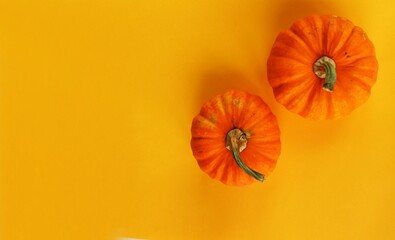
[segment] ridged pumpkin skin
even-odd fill
[[[345,18],[333,16],[310,16],[296,21],[290,28],[280,33],[276,39],[267,62],[268,80],[273,89],[276,100],[289,110],[309,119],[337,119],[346,115],[362,104],[367,101],[372,87],[377,78],[378,64],[375,54],[374,47],[364,31]],[[337,79],[332,93],[323,90],[323,79],[318,77],[314,72],[313,67],[314,63],[323,56],[327,56],[335,62]]]
[[[192,135],[191,146],[194,155],[200,168],[212,178],[219,180],[223,183],[229,185],[241,186],[250,184],[256,180],[242,170],[235,161],[230,150],[226,148],[226,143],[227,135],[231,130],[236,128],[240,129],[246,133],[248,142],[246,148],[239,153],[245,164],[255,171],[262,173],[265,177],[273,171],[280,153],[280,132],[276,118],[272,113],[268,106],[260,97],[244,92],[231,90],[222,95],[219,95],[210,100],[203,105],[198,115],[194,117],[191,130]]]

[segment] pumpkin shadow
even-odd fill
[[[200,77],[200,91],[198,91],[197,101],[199,102],[199,106],[210,99],[217,95],[222,94],[228,90],[235,89],[239,90],[248,91],[250,83],[242,73],[229,66],[219,64],[215,67],[208,69],[202,71]]]
[[[196,92],[198,94],[195,98],[195,108],[199,110],[202,104],[217,95],[222,94],[229,90],[233,89],[247,92],[259,96],[267,103],[274,114],[278,117],[276,109],[280,107],[275,100],[271,87],[266,78],[266,63],[263,63],[264,55],[261,51],[260,55],[253,49],[248,49],[246,46],[246,52],[250,55],[251,63],[248,67],[249,69],[239,70],[235,67],[223,64],[218,64],[214,67],[201,71],[199,80],[200,90]]]
[[[289,28],[294,21],[301,18],[311,15],[336,15],[343,16],[344,14],[341,7],[337,4],[335,5],[329,2],[322,1],[300,0],[284,0],[277,3],[279,4],[276,8],[272,9],[275,19],[272,23],[272,28],[273,32],[277,32],[284,29]]]
[[[254,49],[246,47],[246,54],[249,54],[251,63],[246,69],[238,70],[237,68],[222,64],[216,64],[216,67],[212,67],[206,70],[201,72],[200,79],[200,91],[197,91],[196,102],[195,108],[199,110],[202,104],[217,95],[222,94],[229,90],[233,89],[247,92],[261,97],[265,103],[269,106],[274,115],[278,118],[280,113],[278,110],[281,106],[275,101],[272,89],[266,78],[266,63],[264,63],[264,53],[261,51],[255,51]]]
[[[211,179],[206,176],[202,176],[197,187],[196,192],[199,196],[196,200],[197,208],[199,212],[202,223],[201,227],[202,232],[207,233],[207,238],[222,239],[231,237],[232,240],[238,237],[233,234],[238,234],[235,229],[252,232],[257,232],[261,231],[267,221],[272,217],[272,213],[269,213],[272,206],[271,201],[267,196],[277,197],[276,188],[278,187],[274,184],[271,184],[262,189],[262,185],[267,183],[254,183],[250,185],[241,187],[225,185],[216,180]],[[257,224],[257,219],[262,221]]]

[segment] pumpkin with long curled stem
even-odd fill
[[[210,100],[203,105],[198,115],[194,117],[192,124],[192,136],[191,145],[193,153],[201,169],[213,178],[219,180],[225,184],[240,186],[250,184],[256,180],[263,181],[273,171],[280,153],[280,132],[276,118],[272,113],[268,106],[260,97],[244,92],[231,90]]]

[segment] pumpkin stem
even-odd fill
[[[325,80],[324,84],[323,85],[323,89],[329,92],[333,92],[335,81],[336,83],[336,65],[333,59],[330,58],[326,56],[323,56],[314,63],[314,73],[320,78],[324,78]]]
[[[249,168],[242,160],[240,154],[240,152],[244,150],[247,146],[247,135],[241,130],[237,128],[230,130],[227,135],[226,142],[226,146],[231,152],[234,159],[240,168],[249,175],[259,181],[263,182],[264,178],[264,175]]]

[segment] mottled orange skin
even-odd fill
[[[239,128],[247,134],[248,142],[247,148],[241,152],[241,157],[246,165],[255,170],[263,174],[267,177],[273,170],[280,153],[280,132],[276,118],[267,105],[260,97],[244,92],[231,90],[222,95],[218,95],[203,105],[198,115],[193,119],[191,131],[192,135],[191,145],[193,153],[201,169],[205,172],[212,178],[219,180],[223,183],[229,185],[241,186],[250,184],[256,180],[243,171],[237,164],[233,158],[231,153],[226,147],[226,137],[228,132],[235,128]]]
[[[296,21],[291,27],[278,35],[270,54],[267,64],[268,80],[273,89],[276,100],[289,110],[309,119],[335,119],[345,116],[362,104],[367,101],[372,87],[377,78],[378,64],[375,54],[374,47],[364,31],[345,18],[333,16],[310,16]],[[313,63],[323,55],[332,58],[336,64],[337,79],[333,93],[322,90],[323,79],[317,77],[313,71]]]

